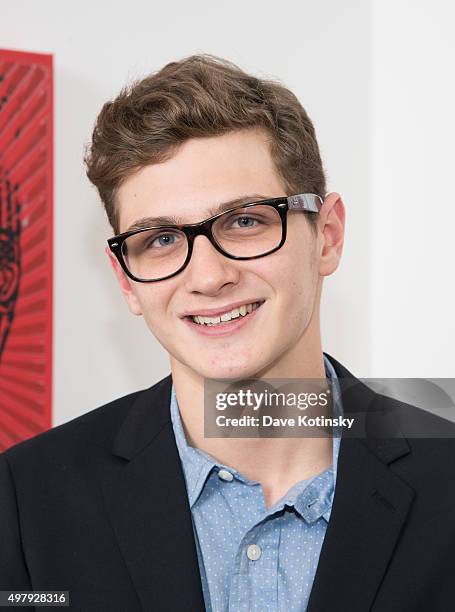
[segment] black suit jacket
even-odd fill
[[[169,405],[172,380],[170,375],[147,390],[130,394],[14,447],[0,456],[0,590],[70,590],[71,609],[87,612],[180,611],[205,610],[185,483],[170,419]],[[455,608],[455,440],[451,437],[436,439],[408,439],[396,436],[386,439],[342,438],[335,498],[308,607],[309,612],[453,612]],[[359,382],[342,397],[345,414],[368,411],[377,416],[382,427],[394,401],[382,398]],[[411,417],[406,407],[399,418],[407,424],[416,417],[434,435],[441,422],[417,408]],[[352,376],[341,364],[330,358],[341,381]]]

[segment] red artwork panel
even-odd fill
[[[52,373],[53,183],[53,79],[52,56],[0,49],[0,450],[49,428],[51,424]]]

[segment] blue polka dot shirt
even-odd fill
[[[172,387],[170,411],[173,428],[185,478],[191,513],[206,610],[210,612],[301,612],[306,610],[332,506],[336,480],[336,472],[340,442],[339,434],[333,438],[333,462],[331,467],[316,476],[300,481],[290,488],[286,494],[271,507],[267,509],[261,484],[247,478],[230,466],[220,463],[204,451],[188,445],[183,428],[174,388]],[[326,376],[332,381],[335,415],[342,414],[341,400],[335,370],[324,354]]]

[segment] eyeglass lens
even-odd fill
[[[216,219],[212,226],[213,237],[220,247],[228,254],[238,257],[253,257],[265,254],[275,249],[280,243],[282,236],[282,224],[280,215],[276,209],[271,206],[263,205],[255,205],[225,213]],[[188,242],[185,233],[175,228],[159,228],[140,232],[129,237],[124,242],[122,251],[124,260],[130,272],[137,278],[144,280],[152,280],[161,278],[175,273],[184,265],[188,252]]]

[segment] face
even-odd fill
[[[137,283],[127,278],[111,253],[107,252],[131,312],[144,317],[149,328],[170,355],[173,372],[186,370],[197,376],[211,378],[241,378],[251,376],[289,376],[289,367],[297,356],[313,351],[319,335],[319,293],[322,276],[329,274],[336,268],[341,250],[339,233],[324,228],[328,213],[340,199],[333,196],[318,222],[320,227],[317,237],[301,211],[288,212],[287,240],[281,249],[267,256],[253,260],[235,261],[217,252],[204,235],[195,239],[192,257],[187,267],[175,277],[154,283]],[[181,219],[181,223],[196,223],[212,215],[209,210],[225,202],[244,197],[256,200],[284,196],[287,192],[274,166],[264,134],[256,129],[214,137],[195,139],[186,142],[170,160],[143,168],[124,182],[118,193],[120,232],[124,232],[138,219],[149,216],[172,215]],[[260,303],[252,313],[223,327],[209,328],[194,323],[186,314],[203,314],[204,310],[229,311],[234,305]]]

